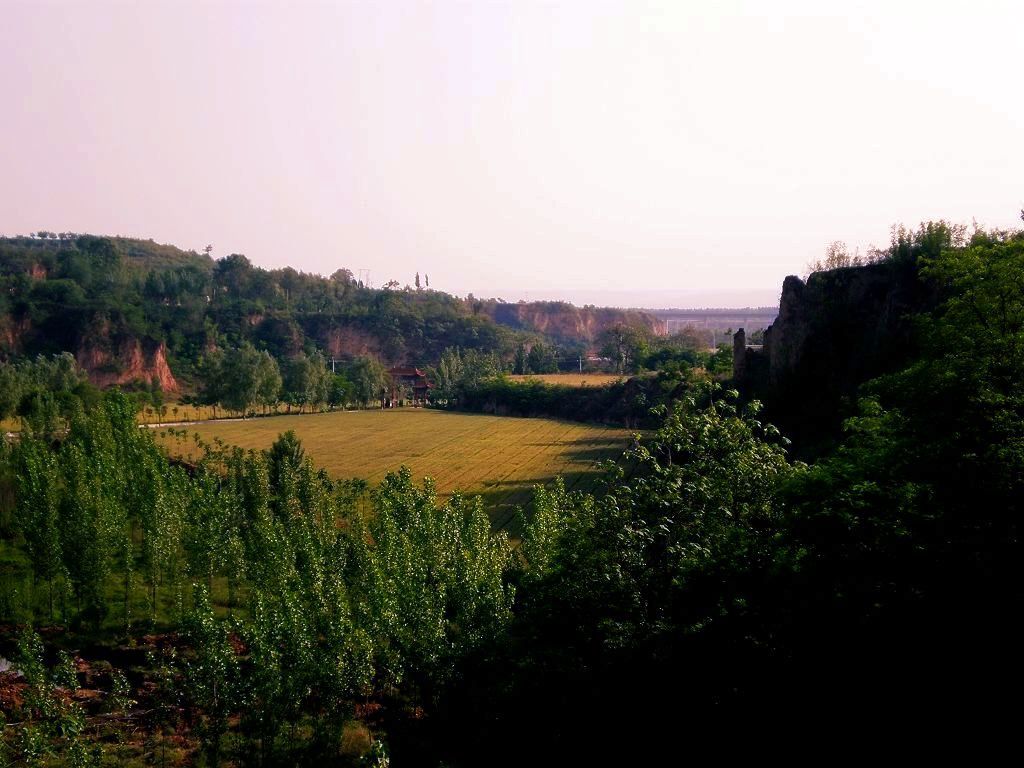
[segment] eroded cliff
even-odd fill
[[[617,325],[641,326],[656,335],[664,335],[666,331],[666,322],[644,311],[589,306],[579,307],[563,302],[522,302],[514,304],[496,303],[490,306],[488,314],[495,322],[518,329],[537,332],[561,341],[571,341],[592,344],[607,330]]]
[[[814,440],[835,432],[849,409],[844,407],[864,382],[898,368],[907,361],[915,349],[914,316],[928,309],[934,301],[931,292],[920,279],[915,265],[888,262],[813,273],[806,283],[796,276],[787,277],[783,284],[778,318],[765,332],[763,348],[759,350],[739,345],[734,349],[734,374],[743,391],[764,401],[770,417],[793,435]]]
[[[91,382],[99,387],[122,386],[139,382],[156,383],[166,392],[175,393],[179,391],[179,386],[167,362],[164,343],[144,343],[136,338],[125,337],[118,340],[85,340],[76,353],[76,361],[86,371]]]

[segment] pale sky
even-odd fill
[[[329,273],[340,267],[370,270],[374,285],[429,273],[432,287],[462,295],[544,298],[654,306],[690,306],[775,303],[784,275],[798,273],[834,239],[856,246],[886,245],[890,224],[936,218],[1013,227],[1024,204],[1024,2],[573,2],[175,3],[0,2],[0,235],[45,229],[139,236],[198,250],[211,242],[215,256],[244,252],[257,265]]]

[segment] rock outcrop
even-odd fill
[[[381,346],[379,340],[372,335],[360,329],[348,326],[337,326],[327,330],[323,335],[322,339],[327,352],[331,357],[346,358],[361,356],[377,357],[381,356]]]
[[[7,316],[0,316],[0,359],[9,355],[17,355],[22,352],[23,340],[29,333],[32,326],[27,319],[16,319],[12,316]]]
[[[164,343],[141,342],[138,338],[127,337],[115,342],[111,341],[103,343],[87,340],[77,350],[76,359],[80,367],[86,371],[91,382],[98,387],[122,386],[138,382],[157,383],[166,392],[177,393],[180,388],[167,362]]]
[[[763,349],[757,350],[738,343],[734,346],[734,377],[744,391],[765,401],[770,417],[792,433],[835,433],[843,416],[842,399],[852,397],[863,382],[899,368],[912,356],[915,344],[913,316],[929,309],[935,303],[933,294],[919,279],[913,264],[882,263],[813,273],[806,283],[794,275],[784,279],[778,318],[765,332]]]

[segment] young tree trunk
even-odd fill
[[[126,563],[124,582],[124,613],[125,631],[126,635],[130,633],[130,629],[131,625],[130,620],[130,586],[131,580],[130,576],[131,572]]]

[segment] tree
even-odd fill
[[[285,374],[284,387],[289,404],[298,406],[302,410],[305,406],[318,407],[328,401],[328,393],[330,372],[321,353],[317,351],[311,357],[301,352],[288,361]]]
[[[256,401],[264,407],[264,411],[278,402],[282,387],[282,378],[277,361],[265,350],[260,352],[256,365]]]
[[[557,355],[554,348],[550,347],[538,342],[533,344],[527,357],[527,364],[530,372],[538,374],[557,373],[558,369]]]
[[[449,348],[443,351],[438,365],[433,376],[434,382],[433,398],[449,401],[457,398],[458,388],[464,376],[464,366],[462,356],[458,348]]]
[[[356,359],[348,368],[347,375],[353,385],[353,394],[356,401],[365,407],[372,402],[381,402],[385,392],[390,384],[390,378],[383,365],[373,358],[362,357]]]
[[[27,626],[18,640],[15,662],[25,685],[21,707],[23,716],[22,723],[6,726],[4,735],[14,728],[18,735],[12,751],[13,764],[36,766],[59,764],[79,768],[98,768],[102,760],[102,746],[86,741],[87,724],[83,707],[71,696],[78,688],[73,661],[67,653],[61,652],[57,665],[49,671],[44,664],[44,649],[41,637]]]
[[[523,375],[529,373],[530,371],[527,353],[524,345],[520,344],[516,350],[513,365],[513,373],[517,375]]]
[[[224,353],[216,349],[199,358],[197,365],[198,392],[195,399],[197,404],[212,406],[214,410],[214,418],[216,418],[216,408],[222,401],[226,387],[226,381],[224,377]]]
[[[0,363],[0,419],[5,419],[16,413],[22,397],[21,384],[21,379],[15,367],[4,363]]]
[[[23,536],[35,579],[46,581],[48,588],[49,617],[53,616],[54,580],[65,574],[61,544],[60,515],[61,479],[56,456],[42,441],[28,439],[19,442],[14,456],[15,468],[17,508],[16,521]]]
[[[610,358],[614,361],[617,373],[625,373],[634,369],[636,362],[646,356],[649,347],[650,337],[650,331],[637,326],[619,323],[606,330],[599,339],[600,348],[603,355]]]
[[[268,388],[273,384],[273,372],[263,356],[247,343],[239,347],[228,351],[225,355],[221,367],[222,384],[223,388],[219,398],[222,405],[229,409],[240,412],[244,419],[250,406],[260,401],[262,385]]]
[[[386,477],[375,496],[374,513],[367,523],[354,519],[351,540],[355,572],[351,585],[355,623],[372,637],[378,675],[396,685],[410,678],[429,702],[431,690],[455,674],[458,659],[496,637],[511,617],[513,590],[504,578],[514,562],[506,533],[493,533],[479,499],[469,500],[457,495],[446,505],[438,505],[433,483],[427,479],[421,488],[413,485],[410,471],[406,467]]]
[[[337,373],[329,374],[328,386],[327,403],[331,408],[344,407],[346,403],[351,400],[350,394],[354,388],[352,383],[344,373],[341,372]]]
[[[220,764],[221,740],[228,727],[228,717],[242,705],[238,698],[239,663],[228,638],[225,624],[216,619],[209,596],[204,587],[198,585],[194,590],[194,606],[184,623],[183,630],[191,651],[185,662],[185,691],[191,704],[196,707],[200,715],[201,735],[206,748],[207,764],[214,767]]]

